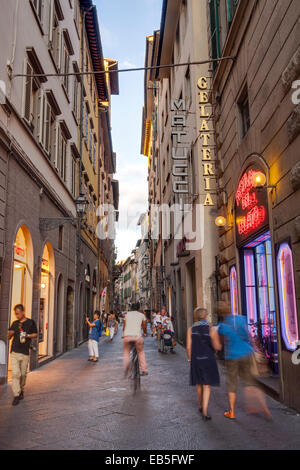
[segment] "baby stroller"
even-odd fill
[[[160,346],[160,351],[164,353],[167,353],[169,350],[173,355],[174,351],[174,346],[173,341],[174,333],[172,330],[168,329],[164,329],[161,333]]]

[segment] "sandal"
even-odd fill
[[[230,411],[226,411],[224,414],[224,417],[228,418],[232,420],[235,419],[235,415],[234,412]]]

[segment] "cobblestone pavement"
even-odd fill
[[[100,343],[101,360],[96,364],[87,362],[87,348],[85,344],[28,375],[25,400],[16,407],[11,406],[12,394],[10,385],[0,388],[0,449],[84,449],[123,450],[146,449],[153,450],[240,449],[300,449],[300,415],[267,397],[274,421],[268,422],[258,416],[247,416],[243,409],[242,397],[240,395],[236,422],[228,421],[222,416],[227,404],[224,377],[222,372],[222,387],[213,390],[209,412],[213,417],[212,422],[203,422],[198,412],[195,389],[188,385],[189,371],[184,349],[177,345],[175,355],[159,355],[154,338],[148,337],[145,342],[146,355],[149,366],[149,377],[142,377],[142,389],[136,396],[132,395],[122,373],[122,353],[121,332],[110,344],[103,336]]]

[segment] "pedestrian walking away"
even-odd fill
[[[132,310],[127,313],[124,323],[123,338],[124,365],[125,375],[126,376],[128,372],[130,363],[130,354],[131,344],[134,343],[137,351],[139,362],[140,367],[142,374],[140,375],[148,375],[147,366],[144,349],[144,341],[141,333],[141,329],[143,329],[143,336],[146,337],[147,335],[147,320],[144,314],[140,311],[140,307],[139,303],[132,305]]]
[[[187,330],[187,351],[188,359],[191,363],[190,374],[190,385],[197,387],[197,392],[199,404],[199,410],[202,414],[204,421],[212,420],[208,413],[208,408],[211,390],[211,386],[220,386],[220,380],[217,363],[215,355],[215,350],[222,350],[222,345],[220,342],[219,337],[215,329],[211,328],[207,320],[208,313],[206,309],[200,308],[196,308],[194,312],[194,318],[195,322],[193,326]]]
[[[109,316],[108,319],[108,325],[110,341],[113,341],[113,339],[117,331],[118,325],[115,315],[113,311],[111,311]]]
[[[224,338],[225,348],[225,360],[227,376],[227,387],[229,406],[229,410],[224,413],[225,418],[235,419],[235,409],[238,379],[240,376],[245,384],[246,405],[251,400],[255,401],[257,408],[256,410],[247,410],[248,412],[257,411],[263,411],[268,419],[271,419],[271,414],[267,406],[264,394],[258,388],[252,372],[253,358],[253,350],[245,316],[239,315],[232,315],[230,306],[223,302],[219,302],[218,313],[224,317],[224,321],[218,325],[218,334]]]
[[[99,358],[99,341],[101,337],[102,333],[103,325],[101,321],[100,320],[101,314],[99,311],[95,311],[94,314],[94,321],[90,322],[88,318],[86,318],[86,321],[90,328],[89,335],[88,347],[89,351],[89,358],[88,360],[92,362],[98,362]]]
[[[26,318],[24,306],[19,304],[14,307],[15,315],[17,319],[11,325],[8,332],[8,339],[12,338],[11,353],[12,383],[13,394],[14,394],[13,406],[18,405],[20,400],[24,399],[24,390],[26,382],[29,360],[29,356],[32,339],[37,338],[37,328],[35,323],[32,319]]]

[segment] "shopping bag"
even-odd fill
[[[106,328],[106,333],[105,331],[106,336],[109,336],[109,328]]]

